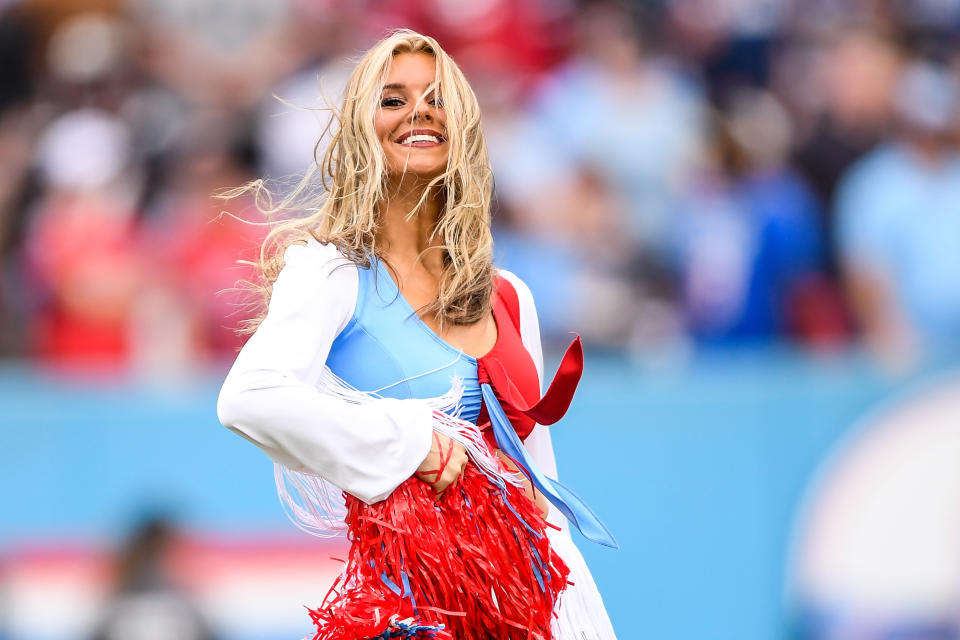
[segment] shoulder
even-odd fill
[[[899,224],[908,223],[909,219],[902,213],[907,210],[902,205],[904,198],[917,193],[922,187],[922,183],[916,180],[916,174],[909,165],[910,160],[902,149],[893,144],[878,148],[857,161],[839,180],[835,202],[835,214],[838,238],[842,249],[861,244],[865,236],[873,240],[896,232]]]
[[[533,296],[529,288],[523,280],[511,272],[503,269],[498,269],[498,276],[510,284],[516,293],[520,316],[521,334],[523,341],[534,340],[539,344],[539,322]]]
[[[335,246],[311,239],[305,243],[292,244],[284,250],[283,265],[273,285],[270,300],[270,309],[277,313],[308,313],[349,317],[353,312],[357,297],[359,284],[358,271],[356,265],[343,256]]]
[[[541,384],[543,379],[543,359],[538,318],[532,294],[529,288],[524,281],[511,272],[503,269],[498,269],[498,276],[511,285],[517,294],[520,316],[520,328],[521,340],[533,359],[537,372],[538,378]]]
[[[908,154],[898,144],[886,144],[869,152],[854,162],[839,178],[838,187],[841,205],[845,199],[861,197],[874,197],[881,192],[880,198],[886,198],[890,189],[910,179],[915,173],[910,165],[911,161]]]
[[[299,242],[289,245],[284,252],[284,268],[294,270],[318,270],[330,272],[338,270],[355,271],[357,267],[343,255],[336,246],[331,243],[324,244],[311,237],[306,243]]]
[[[525,312],[525,310],[535,310],[535,308],[533,296],[529,288],[523,280],[515,274],[505,269],[497,269],[497,275],[502,278],[510,284],[516,292],[518,299],[521,312]]]
[[[331,286],[356,291],[358,284],[358,273],[356,265],[345,257],[333,244],[324,244],[312,238],[305,243],[293,243],[285,249],[282,268],[274,285],[281,285],[285,282],[295,282],[302,287],[317,288]]]

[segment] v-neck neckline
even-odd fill
[[[444,339],[425,322],[407,300],[400,290],[398,285],[390,273],[382,259],[376,256],[373,260],[377,265],[377,274],[385,277],[400,303],[409,313],[423,330],[438,343],[450,351],[463,357],[473,364],[477,364],[479,360],[490,355],[495,351],[500,340],[500,324],[497,319],[496,311],[490,311],[497,334],[494,344],[483,356],[473,356],[456,347]],[[493,296],[498,295],[494,291]]]

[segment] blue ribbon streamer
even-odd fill
[[[491,386],[483,382],[481,390],[494,433],[497,445],[504,453],[516,461],[530,479],[535,488],[544,494],[551,503],[556,506],[567,519],[572,524],[590,541],[619,550],[619,546],[610,531],[584,501],[563,484],[544,475],[534,464],[504,412]]]

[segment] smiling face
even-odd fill
[[[393,57],[389,73],[380,97],[380,104],[375,117],[375,133],[386,155],[388,173],[392,179],[408,173],[428,180],[446,171],[449,154],[449,146],[446,137],[446,115],[433,88],[436,77],[436,64],[433,56],[425,53],[401,53]]]

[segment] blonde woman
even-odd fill
[[[276,463],[278,488],[290,516],[305,530],[321,535],[346,529],[352,543],[346,568],[325,601],[312,614],[320,640],[386,637],[477,639],[525,637],[607,640],[615,637],[588,569],[569,536],[568,521],[597,543],[615,546],[612,536],[584,503],[557,481],[550,436],[542,425],[556,421],[566,410],[582,369],[579,339],[569,348],[554,382],[541,399],[543,368],[536,312],[529,290],[515,275],[493,268],[490,226],[491,175],[476,98],[458,67],[432,38],[401,29],[368,50],[349,79],[334,135],[321,165],[325,188],[322,196],[311,195],[309,176],[293,195],[274,205],[259,182],[252,184],[268,213],[309,212],[276,227],[262,249],[260,265],[267,308],[224,383],[217,407],[221,422],[264,450]]]

